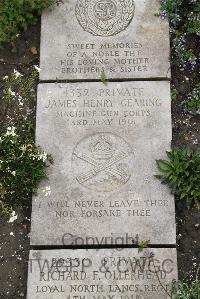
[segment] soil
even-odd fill
[[[0,299],[21,299],[26,298],[27,272],[28,272],[29,239],[30,225],[30,206],[25,211],[16,211],[18,218],[15,222],[11,223],[0,213]],[[14,68],[26,76],[29,76],[31,67],[39,64],[40,23],[40,22],[33,26],[26,32],[19,37],[14,44],[8,44],[4,49],[0,51],[0,78],[13,72]],[[6,108],[5,104],[3,101],[0,92],[0,130],[4,123]],[[8,112],[10,117],[15,118],[16,116],[14,110],[10,109]],[[31,50],[32,46],[36,48],[38,52],[37,54],[33,54]]]
[[[25,211],[17,211],[18,219],[10,224],[4,216],[0,214],[0,299],[15,299],[26,298],[27,270],[27,265],[29,249],[30,215],[30,208]],[[200,139],[200,116],[194,116],[183,113],[183,111],[181,103],[185,100],[185,96],[189,93],[197,82],[200,82],[199,70],[189,71],[181,70],[175,66],[172,61],[172,81],[179,93],[178,98],[172,102],[173,140],[172,145],[179,147],[186,146],[197,147]],[[182,203],[177,201],[176,208],[178,261],[179,279],[187,278],[191,280],[195,278],[197,269],[200,265],[200,212],[195,209],[189,209]],[[31,65],[38,65],[39,59],[40,21],[37,24],[33,26],[25,33],[20,36],[14,44],[10,45],[6,45],[5,49],[0,51],[0,77],[7,75],[13,72],[14,68],[28,76]],[[3,101],[0,97],[0,124],[4,116]],[[200,52],[198,41],[193,37],[193,45],[196,51]],[[31,51],[32,46],[37,49],[37,54]]]
[[[186,147],[195,149],[195,148],[199,147],[200,137],[200,116],[194,116],[188,113],[184,113],[182,103],[186,100],[186,96],[190,93],[196,84],[200,82],[200,67],[199,63],[193,70],[183,70],[174,65],[173,60],[171,61],[172,67],[172,84],[178,92],[177,100],[172,101],[172,117],[173,135],[172,146],[181,148]],[[190,281],[195,279],[200,265],[200,211],[193,209],[188,209],[186,205],[180,201],[176,201],[176,212],[177,234],[178,263],[179,279],[185,279]],[[200,38],[191,36],[189,43],[197,58],[200,54]]]

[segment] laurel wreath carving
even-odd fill
[[[118,33],[127,28],[131,21],[134,15],[135,10],[135,6],[133,0],[118,0],[121,5],[122,9],[122,12],[120,20],[118,20],[116,24],[111,25],[105,29],[104,29],[97,23],[92,22],[89,18],[88,15],[88,9],[89,3],[93,0],[78,0],[76,5],[75,12],[77,19],[79,23],[85,31],[89,32],[94,35],[101,36],[109,36],[114,35]],[[94,30],[94,28],[96,29],[98,30]],[[92,24],[93,26],[90,25]]]
[[[80,24],[86,31],[88,24],[88,22],[87,13],[89,0],[78,0],[77,5],[76,3],[75,13]]]

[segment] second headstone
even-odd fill
[[[49,180],[43,183],[41,190],[33,200],[32,224],[31,245],[51,245],[126,244],[149,239],[151,244],[175,244],[175,234],[174,199],[167,187],[161,184],[154,176],[157,172],[156,159],[165,158],[165,151],[170,149],[171,135],[170,83],[166,82],[124,82],[122,83],[110,83],[106,86],[102,83],[46,84],[40,84],[38,92],[37,123],[37,141],[47,153],[51,153],[55,163],[49,168],[48,176]]]

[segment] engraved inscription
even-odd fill
[[[78,0],[76,6],[75,13],[78,21],[84,30],[94,35],[101,36],[110,36],[115,35],[120,32],[127,28],[132,19],[134,15],[135,8],[133,0]]]
[[[94,7],[94,16],[101,21],[107,21],[114,18],[116,16],[117,12],[117,8],[116,4],[112,1],[108,0],[101,0],[103,1],[98,1]]]
[[[165,299],[170,297],[166,295],[171,293],[172,281],[177,279],[176,249],[144,249],[141,254],[136,248],[126,249],[116,249],[110,249],[84,250],[69,251],[65,250],[42,252],[31,251],[29,262],[29,280],[28,295],[27,299],[38,298],[46,298],[87,299],[158,299]]]
[[[133,153],[131,148],[125,140],[120,137],[110,133],[98,133],[91,136],[87,137],[80,141],[74,150],[72,158],[72,163],[74,172],[76,179],[80,184],[89,189],[100,192],[109,192],[115,190],[121,186],[127,183],[131,176],[132,171]],[[85,170],[83,173],[83,168]]]
[[[64,53],[62,58],[60,61],[60,67],[63,74],[86,74],[92,73],[93,75],[98,74],[99,77],[102,72],[115,74],[119,72],[124,74],[133,72],[137,73],[148,72],[152,58],[149,56],[148,49],[145,48],[144,44],[136,41],[134,42],[117,42],[115,43],[103,42],[98,45],[95,43],[66,43]]]

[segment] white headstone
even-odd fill
[[[130,248],[121,250],[108,249],[94,250],[68,250],[30,251],[28,288],[27,299],[55,299],[59,298],[76,299],[150,299],[169,299],[171,293],[172,281],[177,279],[177,266],[176,249],[146,249],[139,253],[137,249]]]
[[[33,200],[31,245],[60,245],[115,244],[137,243],[138,240],[149,240],[151,244],[176,244],[175,226],[174,199],[167,186],[162,185],[159,180],[153,176],[158,173],[155,159],[165,158],[165,151],[170,149],[171,135],[171,118],[170,83],[162,81],[163,82],[136,82],[110,83],[106,85],[99,83],[47,84],[40,84],[38,92],[37,121],[37,143],[48,153],[52,154],[54,163],[48,170],[48,180],[43,182],[37,196]]]
[[[61,80],[100,79],[103,72],[108,78],[117,79],[150,78],[170,78],[170,74],[169,55],[170,51],[169,42],[169,29],[168,22],[158,17],[160,6],[160,0],[70,0],[62,0],[60,4],[54,6],[43,13],[42,21],[41,56],[41,69],[40,80]]]

